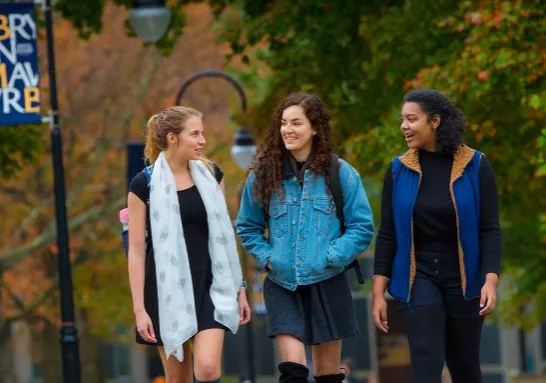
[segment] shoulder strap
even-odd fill
[[[152,165],[145,167],[143,170],[144,173],[148,182],[150,182],[153,170],[153,165]]]
[[[345,230],[343,208],[344,204],[340,178],[339,167],[339,157],[335,154],[331,154],[331,158],[329,171],[331,191],[336,209],[336,213],[337,217],[340,222],[342,232],[346,231]]]
[[[344,233],[345,231],[344,214],[343,210],[344,206],[343,194],[341,184],[339,167],[340,167],[339,159],[337,155],[331,154],[330,168],[329,169],[331,190],[336,208],[336,214],[340,224],[341,232]],[[358,259],[354,259],[346,268],[348,270],[354,268],[357,278],[358,284],[364,284],[365,282]]]

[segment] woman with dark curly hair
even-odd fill
[[[423,89],[410,92],[404,98],[400,128],[409,148],[407,152],[394,158],[385,174],[382,201],[381,225],[378,233],[375,254],[372,314],[376,327],[388,333],[387,306],[384,296],[387,285],[390,294],[400,302],[400,310],[409,342],[414,383],[440,383],[445,360],[454,383],[481,383],[481,375],[479,354],[481,333],[484,317],[494,309],[501,257],[501,236],[496,185],[492,168],[483,154],[462,144],[466,122],[464,116],[445,96],[435,90]]]
[[[276,339],[282,361],[279,365],[280,382],[306,382],[309,374],[306,364],[305,345],[312,345],[314,373],[317,382],[341,382],[345,376],[340,373],[341,340],[359,333],[350,288],[344,271],[370,243],[373,235],[372,213],[358,172],[342,159],[337,163],[338,175],[343,197],[344,232],[337,217],[331,188],[330,165],[332,159],[329,117],[319,96],[303,93],[295,93],[288,96],[281,104],[274,115],[263,144],[256,156],[243,191],[241,205],[237,223],[237,231],[246,250],[255,258],[257,265],[269,272],[263,287],[269,326],[269,336]]]

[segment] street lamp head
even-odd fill
[[[129,18],[129,22],[132,28],[138,37],[144,41],[150,43],[154,43],[161,39],[169,27],[171,19],[171,13],[169,8],[165,7],[165,0],[133,0],[133,7],[130,12]]]
[[[250,132],[249,132],[243,128],[240,128],[234,137],[233,144],[231,151],[232,156],[234,160],[239,166],[242,170],[247,170],[251,164],[257,149],[256,144]]]

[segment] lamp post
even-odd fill
[[[234,161],[244,170],[248,169],[256,150],[256,144],[250,132],[242,127],[239,127],[238,131],[234,137],[231,152]],[[247,105],[246,96],[242,87],[233,77],[222,71],[213,69],[196,72],[183,82],[175,98],[175,105],[179,105],[185,90],[194,82],[201,78],[208,77],[213,77],[225,79],[234,86],[241,99],[241,109],[246,113]],[[246,338],[247,344],[247,358],[249,378],[252,383],[256,383],[256,372],[254,364],[253,342],[253,323],[251,320],[246,326],[247,334]],[[248,255],[245,250],[243,253],[243,268],[246,273],[248,270]],[[247,295],[251,306],[251,291]]]
[[[243,127],[239,127],[238,131],[234,137],[234,145],[232,146],[231,153],[236,163],[244,170],[247,170],[256,151],[256,145],[251,133]],[[208,77],[222,78],[234,86],[241,99],[241,108],[245,113],[247,109],[247,103],[246,96],[242,87],[233,77],[221,70],[209,69],[196,72],[183,82],[175,98],[175,105],[179,105],[183,95],[187,88],[194,82],[201,78]]]
[[[150,43],[154,43],[161,39],[169,27],[171,20],[171,13],[169,8],[165,7],[166,0],[133,0],[132,3],[133,7],[130,12],[129,17],[129,22],[132,28],[138,37],[144,41]]]
[[[51,148],[53,167],[57,238],[61,319],[60,340],[62,352],[63,379],[65,383],[80,383],[80,366],[77,331],[75,323],[73,292],[69,246],[69,239],[66,208],[66,202],[61,133],[59,121],[59,111],[57,93],[53,28],[53,20],[51,0],[44,0],[43,5],[47,47],[48,72],[50,88],[50,114]]]

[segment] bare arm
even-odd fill
[[[128,196],[129,226],[129,245],[128,264],[129,278],[135,314],[145,311],[144,302],[144,286],[145,268],[146,246],[145,238],[146,226],[146,204],[138,197],[134,193],[130,192]]]

